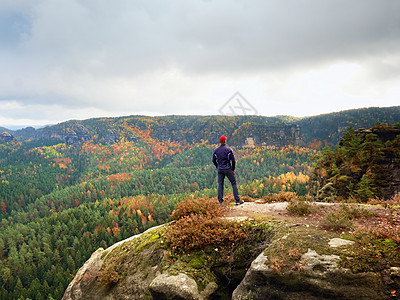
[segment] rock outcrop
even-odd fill
[[[88,129],[84,126],[80,124],[75,124],[70,128],[68,129],[64,137],[65,143],[68,145],[76,145],[80,142],[91,140],[92,138]]]
[[[188,263],[180,260],[173,263],[169,262],[168,253],[161,248],[163,244],[162,235],[168,224],[151,228],[145,232],[134,236],[111,246],[105,250],[101,248],[94,252],[90,258],[80,269],[64,293],[63,300],[90,299],[183,299],[200,300],[211,299],[226,289],[218,285],[216,276],[207,268],[207,274],[203,276],[201,268],[206,268],[196,257]],[[192,275],[198,273],[197,277]]]
[[[104,266],[105,262],[112,265],[113,261],[122,257],[120,256],[126,254],[126,250],[130,246],[134,245],[130,250],[135,251],[135,246],[143,247],[142,243],[146,244],[147,240],[154,236],[158,236],[158,231],[161,227],[154,227],[143,233],[136,235],[113,245],[105,250],[101,248],[94,252],[88,261],[79,270],[73,280],[69,285],[64,294],[63,300],[90,299],[150,299],[148,288],[153,279],[159,275],[156,271],[152,264],[147,264],[152,252],[148,249],[140,254],[141,261],[132,265],[132,269],[123,279],[123,285],[119,281],[121,274],[116,275],[118,279],[117,285],[115,282],[116,279],[112,279],[108,282],[107,276],[102,277],[101,274],[102,269],[111,274],[116,271]],[[144,264],[142,268],[138,266]]]
[[[167,274],[161,274],[152,281],[149,286],[149,290],[151,294],[154,299],[171,299],[176,298],[185,299],[196,300],[200,299],[200,295],[198,291],[198,287],[195,281],[191,278],[185,274],[181,273],[175,276],[171,276]]]
[[[113,129],[108,129],[106,133],[105,142],[108,146],[109,145],[116,143],[119,140],[120,136],[119,132],[117,130]]]
[[[237,129],[232,136],[230,142],[236,145],[245,146],[267,146],[280,147],[286,145],[301,145],[303,142],[301,134],[301,129],[299,125],[295,125],[283,124],[279,125],[257,124],[244,124]]]
[[[301,272],[285,272],[279,275],[269,267],[268,257],[262,252],[253,262],[244,279],[234,292],[232,298],[233,300],[248,299],[258,300],[267,299],[385,299],[382,281],[379,275],[375,273],[365,273],[353,274],[347,269],[338,267],[341,258],[337,255],[320,255],[314,250],[310,249],[301,256],[299,268]]]
[[[98,293],[97,288],[97,275],[102,265],[103,261],[101,257],[104,251],[104,248],[100,248],[92,254],[90,258],[79,270],[65,292],[63,299],[89,299],[85,297],[92,294],[95,295]]]
[[[168,228],[169,224],[152,228],[145,232],[118,243],[106,249],[98,249],[77,273],[65,292],[63,300],[88,299],[182,299],[198,300],[215,299],[338,299],[391,299],[391,290],[398,288],[400,273],[398,267],[392,266],[381,272],[352,272],[347,263],[359,259],[350,252],[354,242],[341,238],[340,234],[324,231],[308,225],[278,222],[260,221],[269,233],[266,240],[239,250],[240,255],[234,256],[236,260],[245,259],[242,263],[227,264],[210,258],[204,251],[200,251],[171,256],[171,250],[164,244],[164,233]],[[252,248],[256,254],[249,260],[243,258]],[[244,217],[236,222],[254,222]]]
[[[5,131],[1,133],[0,136],[0,141],[5,142],[9,142],[13,140],[14,138],[15,137],[11,134]]]

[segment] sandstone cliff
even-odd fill
[[[98,249],[78,272],[64,294],[63,300],[78,299],[306,299],[394,299],[400,282],[400,266],[387,265],[382,271],[366,271],[362,257],[357,257],[354,250],[357,245],[339,233],[328,232],[302,222],[262,218],[256,221],[248,217],[235,217],[235,221],[259,228],[257,236],[234,249],[230,257],[221,257],[218,248],[201,249],[181,254],[174,253],[165,243],[165,233],[171,224],[162,225],[118,243],[106,249]],[[266,211],[271,208],[268,204],[245,203],[244,209],[262,211],[253,208],[264,206]]]
[[[14,138],[15,137],[11,134],[5,131],[1,133],[0,134],[0,141],[5,142],[9,142],[13,140]]]
[[[391,146],[388,146],[382,149],[382,158],[380,162],[382,169],[387,171],[387,184],[384,188],[383,194],[388,198],[400,192],[400,150],[399,146],[400,136],[400,128],[396,128],[385,126],[379,126],[366,129],[360,129],[355,132],[360,136],[361,140],[365,140],[368,135],[371,134],[377,135],[376,136],[384,145],[391,144]]]
[[[351,127],[335,148],[331,149],[327,147],[317,156],[315,167],[311,176],[311,189],[312,193],[317,199],[327,201],[340,201],[340,199],[353,198],[360,202],[365,202],[373,198],[390,199],[400,192],[400,128],[383,125],[370,128],[355,130]]]

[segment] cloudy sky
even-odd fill
[[[82,119],[100,116],[190,114],[218,114],[235,92],[240,92],[257,114],[268,116],[280,115],[307,116],[355,108],[375,106],[383,107],[400,105],[400,0],[190,0],[0,0],[0,126],[10,127],[56,123],[70,119]],[[240,115],[242,110],[230,110]]]

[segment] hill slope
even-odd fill
[[[78,121],[74,120],[35,130],[31,128],[15,131],[14,135],[20,139],[43,138],[53,138],[65,141],[72,144],[80,141],[91,140],[96,143],[111,144],[123,138],[130,140],[136,140],[141,138],[136,130],[148,130],[151,138],[161,141],[168,141],[195,143],[207,140],[213,144],[222,133],[229,138],[232,145],[241,146],[246,143],[246,138],[254,138],[256,143],[261,144],[280,146],[290,144],[299,144],[306,145],[316,140],[331,144],[336,144],[342,136],[344,131],[350,126],[357,128],[365,128],[373,126],[379,123],[393,123],[400,122],[400,106],[383,108],[369,108],[357,109],[303,118],[302,119],[283,116],[273,117],[251,116],[167,116],[159,117],[133,116],[113,118],[100,118]]]

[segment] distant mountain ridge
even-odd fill
[[[367,128],[380,123],[386,123],[391,124],[400,122],[400,106],[380,108],[375,107],[349,110],[314,116],[301,118],[286,116],[267,117],[261,116],[225,116],[221,115],[211,116],[178,116],[174,115],[157,117],[141,116],[134,116],[88,119],[79,121],[72,120],[38,129],[30,127],[10,132],[18,139],[22,140],[33,139],[59,139],[69,144],[90,140],[96,143],[111,144],[122,138],[135,141],[141,138],[137,130],[149,130],[151,137],[160,141],[170,140],[180,142],[197,143],[203,140],[214,144],[220,135],[227,135],[230,145],[241,146],[248,144],[259,146],[264,145],[281,146],[289,144],[306,145],[316,140],[333,145],[339,141],[346,129],[350,126],[356,128]]]

